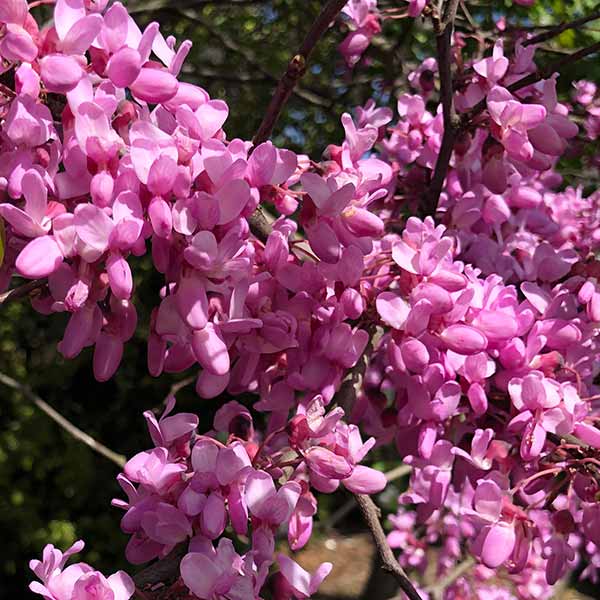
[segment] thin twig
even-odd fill
[[[423,600],[400,565],[387,541],[386,536],[379,519],[379,510],[369,495],[356,494],[355,497],[361,511],[363,518],[371,533],[379,556],[382,562],[382,569],[388,572],[394,576],[398,582],[400,587],[410,600]]]
[[[460,577],[471,569],[475,563],[475,559],[473,557],[469,557],[460,563],[445,576],[439,582],[428,587],[425,591],[429,592],[434,600],[440,600],[443,596],[443,592]]]
[[[250,49],[242,47],[232,38],[214,26],[209,20],[198,14],[194,14],[177,7],[176,11],[180,16],[191,22],[196,23],[203,27],[209,34],[218,39],[225,48],[241,56],[247,64],[266,78],[276,83],[280,80],[263,66]],[[302,88],[296,88],[292,91],[296,96],[310,103],[321,107],[328,108],[331,103],[330,99],[323,97],[312,91]],[[164,7],[157,10],[172,12],[172,10]]]
[[[169,396],[174,396],[182,389],[186,387],[195,381],[197,377],[194,375],[172,384],[167,395],[167,400]]]
[[[42,288],[47,284],[47,279],[37,279],[12,289],[0,294],[0,305],[7,304],[10,302],[29,296],[32,292]]]
[[[126,461],[126,457],[111,450],[80,429],[64,417],[37,395],[26,385],[20,383],[14,379],[3,373],[0,373],[0,382],[7,386],[20,392],[37,406],[42,411],[73,437],[79,441],[85,444],[93,450],[111,461],[120,467],[124,466]]]
[[[590,14],[568,22],[557,25],[548,30],[523,41],[522,46],[527,46],[544,42],[557,36],[567,30],[577,28],[591,21],[600,19],[600,6],[597,6],[595,10]]]
[[[348,0],[328,0],[305,37],[297,53],[292,57],[282,78],[280,79],[262,122],[253,140],[254,146],[268,140],[279,117],[283,108],[294,90],[298,82],[305,72],[307,63],[313,50],[332,22],[340,12]]]
[[[459,123],[455,113],[453,99],[452,62],[452,41],[454,21],[459,0],[450,0],[446,3],[441,20],[434,18],[434,26],[436,30],[436,43],[440,82],[440,92],[443,114],[444,130],[439,154],[437,158],[432,179],[428,190],[425,196],[422,208],[422,212],[426,215],[435,213],[444,182],[448,171]]]

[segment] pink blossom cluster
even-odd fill
[[[494,274],[484,279],[477,270],[455,259],[458,252],[455,240],[429,218],[423,221],[410,217],[401,237],[391,234],[385,237],[366,265],[373,264],[368,281],[381,321],[392,330],[385,333],[366,373],[364,392],[354,407],[351,419],[383,443],[394,440],[402,459],[413,467],[408,491],[401,496],[401,503],[416,506],[416,513],[400,513],[399,526],[413,519],[435,529],[443,523],[444,529],[437,534],[450,551],[446,562],[439,561],[440,575],[461,559],[464,545],[490,570],[506,565],[512,578],[530,581],[523,573],[533,561],[544,573],[551,586],[578,562],[573,547],[580,548],[577,558],[596,555],[598,521],[594,496],[598,483],[585,466],[590,459],[568,453],[560,439],[570,433],[595,450],[600,448],[600,431],[597,427],[597,376],[600,371],[599,316],[589,310],[588,279],[574,274],[556,286],[526,280],[517,289]],[[414,552],[403,555],[407,565],[424,570],[427,561],[423,542],[413,536]],[[391,540],[404,540],[406,533],[393,533]],[[586,575],[597,577],[591,566]]]
[[[349,116],[343,117],[350,135],[343,151],[345,172],[328,177],[318,210],[327,216],[345,250],[332,249],[329,262],[344,258],[334,270],[300,262],[290,250],[297,225],[284,219],[277,222],[265,246],[250,238],[247,218],[263,198],[273,201],[284,213],[294,211],[302,191],[289,189],[308,165],[300,168],[295,154],[266,143],[255,148],[240,139],[227,140],[221,128],[229,111],[224,101],[210,100],[204,89],[176,80],[190,43],[175,48],[173,39],[165,41],[154,22],[141,33],[120,2],[114,4],[103,14],[87,11],[83,2],[58,1],[54,26],[39,33],[33,65],[24,53],[15,67],[16,90],[4,103],[0,216],[8,223],[7,258],[2,268],[5,286],[13,272],[29,278],[48,277],[48,291],[33,302],[42,313],[67,312],[70,316],[59,350],[67,359],[78,355],[86,346],[94,346],[94,374],[99,381],[108,380],[118,368],[125,344],[136,330],[137,314],[131,298],[135,286],[129,261],[151,250],[153,265],[165,278],[160,301],[153,314],[148,345],[148,364],[151,375],[181,371],[199,363],[198,393],[204,397],[216,396],[228,386],[232,392],[274,387],[286,410],[296,388],[324,394],[329,400],[345,369],[353,366],[365,347],[367,335],[344,322],[361,314],[361,301],[352,290],[339,297],[332,292],[336,281],[354,286],[362,270],[362,255],[371,250],[370,237],[382,232],[382,222],[365,208],[384,194],[392,172],[382,161],[360,159],[375,141],[370,125],[366,136],[356,132]],[[308,229],[316,252],[327,259],[329,227],[325,220]],[[61,114],[53,116],[40,95],[46,89],[66,101]],[[295,369],[280,383],[280,353],[289,350]],[[317,174],[306,174],[301,181],[315,191],[325,184]],[[61,41],[72,29],[78,41],[72,48]],[[21,19],[19,1],[5,19]],[[59,84],[47,78],[74,78]],[[344,345],[327,344],[332,335]],[[340,189],[338,196],[327,194],[330,187]],[[42,68],[51,59],[53,68]]]
[[[369,46],[373,37],[381,32],[380,16],[377,7],[377,0],[350,0],[342,10],[343,14],[347,16],[347,21],[351,28],[351,30],[346,36],[340,45],[339,50],[349,68],[354,67],[360,60],[362,56]]]
[[[115,500],[113,504],[127,511],[121,521],[122,530],[131,535],[126,551],[128,561],[137,564],[167,555],[178,543],[189,542],[189,552],[181,561],[181,576],[186,586],[199,598],[209,600],[216,596],[243,599],[258,598],[274,560],[275,534],[282,528],[286,530],[290,548],[298,551],[310,538],[317,502],[310,488],[330,494],[341,484],[352,492],[369,494],[381,491],[387,482],[381,472],[359,464],[376,441],[372,438],[363,444],[357,426],[343,423],[343,410],[338,407],[326,413],[322,399],[318,397],[305,407],[301,407],[288,424],[263,437],[255,430],[250,411],[235,401],[224,404],[215,415],[214,430],[205,435],[197,434],[198,417],[187,412],[169,416],[174,404],[172,397],[159,421],[149,410],[145,415],[156,448],[138,454],[129,460],[118,480],[127,496],[127,501]],[[279,594],[285,588],[294,598],[309,598],[332,568],[324,562],[311,577],[290,558],[280,555],[277,560],[280,571]],[[240,557],[224,534],[229,525],[236,536],[250,540],[250,549]]]
[[[584,577],[597,581],[600,556],[598,377],[600,371],[599,194],[561,186],[557,163],[579,131],[556,94],[556,75],[510,92],[515,82],[537,72],[534,46],[519,38],[510,57],[499,40],[486,58],[470,61],[460,34],[454,40],[460,83],[454,97],[458,112],[475,118],[456,140],[436,218],[405,218],[423,199],[438,160],[445,130],[441,105],[435,112],[437,61],[428,58],[408,77],[412,91],[397,98],[397,116],[372,101],[341,118],[344,142],[328,147],[320,163],[267,142],[257,145],[224,134],[228,105],[178,78],[191,43],[163,36],[154,22],[141,31],[121,3],[56,0],[53,24],[39,30],[24,0],[11,0],[0,7],[2,68],[14,74],[15,88],[0,86],[0,215],[7,228],[6,256],[0,271],[2,289],[14,274],[30,279],[47,278],[47,286],[31,302],[43,314],[66,312],[69,318],[58,350],[69,359],[94,346],[94,375],[102,382],[117,372],[125,344],[136,330],[134,262],[148,252],[163,281],[149,322],[148,369],[152,376],[197,369],[196,393],[205,399],[251,393],[258,397],[249,409],[232,400],[218,408],[211,432],[197,432],[199,418],[192,413],[172,414],[173,398],[160,418],[145,412],[154,448],[131,457],[118,479],[127,499],[113,502],[125,511],[120,526],[130,537],[125,555],[135,565],[166,556],[179,543],[188,547],[179,572],[184,585],[199,599],[253,600],[270,581],[280,598],[309,598],[332,567],[326,562],[310,575],[285,555],[274,556],[276,532],[285,531],[291,550],[302,549],[311,536],[318,495],[344,488],[352,493],[376,494],[386,486],[385,475],[361,463],[371,447],[393,444],[412,472],[389,538],[406,569],[425,572],[428,544],[440,544],[437,575],[444,577],[469,554],[478,564],[446,590],[445,597],[517,598],[488,579],[498,568],[520,598],[549,597],[554,584],[582,564]],[[131,581],[122,573],[107,579],[83,563],[63,569],[65,560],[80,544],[64,555],[51,547],[33,568],[43,583],[33,587],[51,600],[131,596]],[[356,0],[343,9],[354,28],[341,46],[349,66],[357,63],[380,26],[375,0]],[[578,82],[573,101],[587,110],[587,136],[594,140],[596,89],[587,82]],[[259,204],[278,212],[262,242],[250,226]],[[335,395],[368,348],[368,366],[344,383],[362,382],[355,398]],[[425,2],[410,2],[409,11],[420,15]]]
[[[30,560],[30,568],[42,583],[35,581],[30,584],[31,591],[44,597],[45,600],[99,600],[104,599],[119,600],[129,600],[135,592],[135,585],[132,579],[123,571],[119,571],[107,577],[95,570],[89,564],[81,562],[69,565],[65,568],[67,561],[75,554],[79,553],[84,547],[84,542],[80,540],[76,542],[64,553],[49,544],[43,550],[42,560]]]

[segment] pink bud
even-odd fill
[[[475,414],[479,416],[483,414],[487,411],[488,405],[487,397],[485,391],[480,383],[475,382],[470,385],[467,394],[470,404]]]
[[[111,205],[112,201],[114,186],[114,180],[108,172],[104,171],[101,171],[92,177],[90,185],[90,192],[93,204],[101,208],[105,208]]]
[[[110,253],[106,261],[106,268],[109,280],[110,287],[116,298],[123,300],[128,300],[131,296],[133,285],[133,280],[131,270],[127,261],[119,253]]]
[[[440,337],[447,347],[457,353],[465,355],[475,354],[486,349],[488,342],[486,336],[479,330],[471,326],[460,324],[456,324],[448,327],[441,333]]]
[[[420,341],[414,338],[410,338],[402,342],[400,349],[404,363],[410,370],[416,373],[422,373],[429,363],[430,356],[426,346]]]
[[[123,354],[124,344],[120,339],[113,335],[105,333],[101,333],[96,342],[93,359],[93,369],[96,380],[101,382],[106,381],[112,377],[116,371],[120,363]]]
[[[41,78],[48,91],[63,94],[73,89],[83,76],[83,71],[79,63],[74,57],[57,54],[52,54],[44,57],[40,60]]]
[[[156,196],[151,201],[148,208],[148,212],[153,229],[156,235],[161,238],[168,238],[172,230],[172,214],[170,206],[163,198]]]
[[[153,103],[160,103],[165,102],[172,98],[177,93],[178,81],[172,74],[164,70],[144,67],[140,71],[139,75],[130,87],[132,94],[137,98],[146,102]]]

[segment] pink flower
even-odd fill
[[[36,560],[30,561],[30,567],[43,583],[33,582],[29,586],[32,592],[42,595],[46,600],[102,600],[109,598],[116,600],[129,600],[135,592],[135,586],[133,581],[124,571],[118,571],[107,578],[86,563],[77,563],[64,568],[69,557],[83,550],[84,544],[81,540],[74,544],[64,554],[49,544],[44,549],[42,561]]]
[[[277,558],[281,573],[287,584],[294,598],[300,599],[309,598],[315,593],[322,582],[332,570],[333,564],[326,562],[321,564],[312,575],[306,571],[290,558],[280,553]]]

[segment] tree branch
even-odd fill
[[[270,223],[266,216],[264,211],[259,204],[255,210],[248,218],[249,225],[252,232],[261,242],[266,243],[272,228]]]
[[[41,289],[47,284],[47,279],[37,279],[12,289],[0,294],[0,306],[25,297],[30,295],[34,291]]]
[[[347,2],[347,0],[328,0],[321,12],[313,23],[298,51],[289,62],[287,69],[277,86],[262,122],[253,140],[255,147],[269,138],[285,104],[294,90],[298,82],[304,74],[311,54],[320,39]]]
[[[443,597],[443,592],[459,578],[471,569],[475,565],[475,560],[473,557],[469,557],[461,562],[436,584],[430,586],[426,589],[431,595],[434,600],[441,600]]]
[[[187,20],[198,24],[208,31],[210,35],[216,38],[222,43],[224,47],[242,57],[248,65],[260,73],[267,79],[276,83],[280,80],[261,64],[250,49],[239,46],[236,41],[215,27],[206,19],[202,15],[193,14],[180,8],[175,10],[179,15]],[[314,105],[328,108],[330,104],[330,100],[308,90],[295,88],[293,91],[296,96]],[[172,12],[172,9],[168,9],[164,6],[156,10]]]
[[[569,22],[562,23],[547,30],[526,40],[522,43],[523,47],[535,44],[542,43],[555,37],[567,30],[577,28],[591,21],[600,19],[600,4],[592,13]]]
[[[452,61],[452,45],[453,27],[459,0],[449,0],[446,4],[442,15],[433,17],[436,39],[437,57],[440,80],[440,93],[443,112],[444,131],[440,151],[436,162],[432,179],[430,185],[423,202],[422,211],[425,215],[433,214],[436,212],[439,199],[448,170],[458,129],[459,123],[455,113],[453,100]]]
[[[410,600],[423,600],[398,562],[394,554],[387,541],[385,533],[379,520],[379,510],[369,495],[356,494],[355,499],[359,506],[362,516],[372,535],[379,556],[382,562],[382,569],[388,572],[394,576],[398,582],[400,587]]]
[[[188,544],[182,543],[177,546],[164,558],[153,563],[138,573],[133,577],[136,587],[143,591],[160,583],[165,584],[171,583],[179,577],[179,567],[181,560],[187,552]]]
[[[9,387],[20,392],[31,401],[43,412],[73,437],[122,468],[126,461],[124,456],[113,451],[96,440],[91,436],[77,427],[54,409],[41,398],[31,391],[29,387],[17,381],[3,373],[0,373],[0,382]]]

